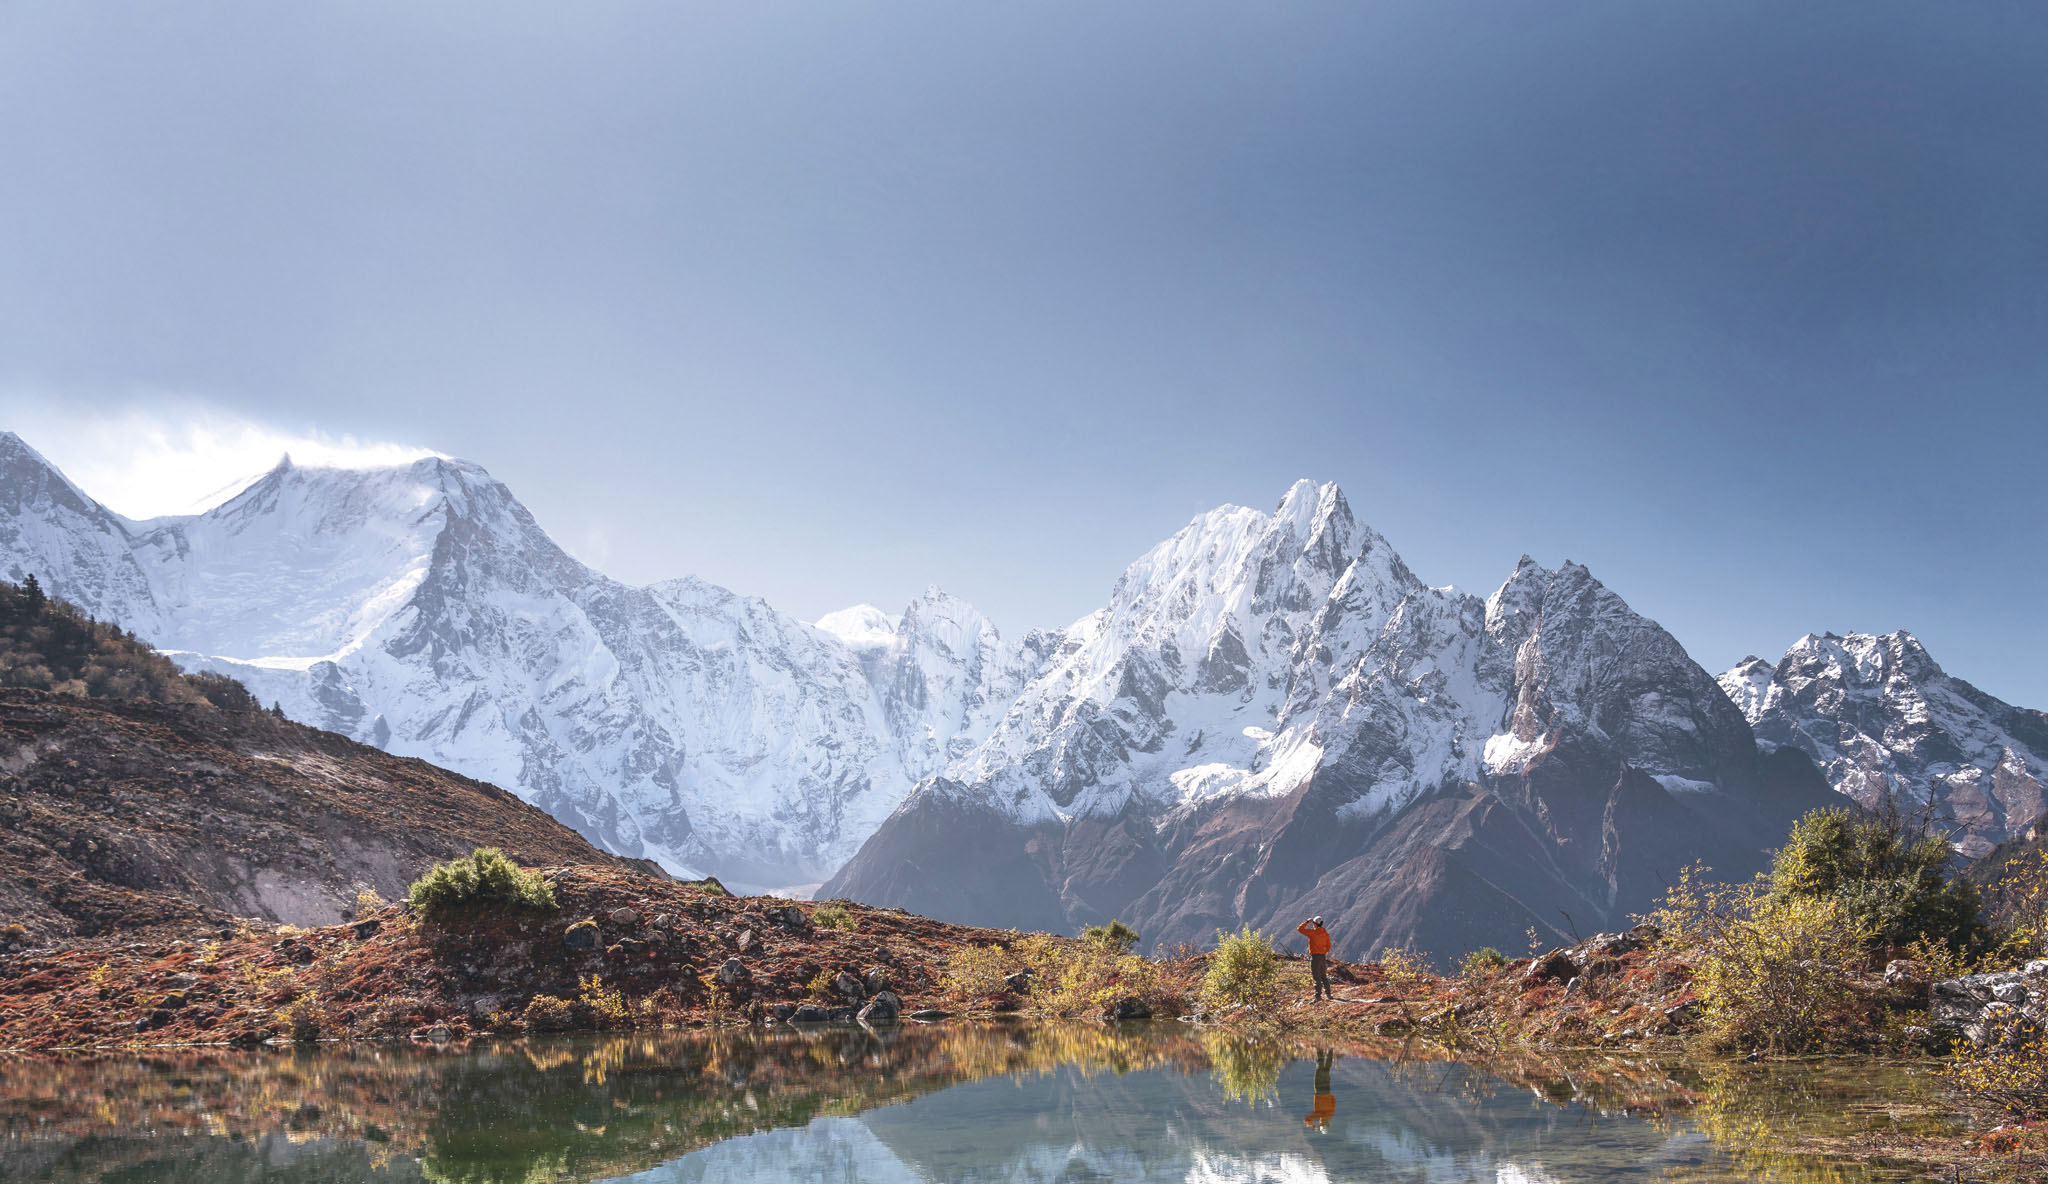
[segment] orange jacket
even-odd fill
[[[1331,938],[1325,928],[1314,926],[1304,921],[1296,930],[1307,938],[1309,951],[1313,955],[1327,955],[1331,948]]]
[[[1314,1096],[1312,1112],[1303,1119],[1305,1125],[1326,1125],[1334,1115],[1334,1096],[1329,1093],[1318,1093]]]

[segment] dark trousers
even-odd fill
[[[1327,978],[1328,957],[1324,954],[1310,954],[1310,967],[1315,986],[1316,998],[1334,997]]]

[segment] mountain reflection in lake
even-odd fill
[[[1644,1061],[1617,1058],[1472,1067],[1421,1058],[1395,1044],[1325,1048],[1247,1041],[1168,1022],[1122,1025],[948,1024],[875,1033],[857,1028],[702,1033],[479,1044],[459,1051],[376,1046],[270,1053],[217,1050],[0,1065],[0,1178],[12,1181],[581,1181],[620,1178],[651,1184],[722,1181],[1501,1181],[1757,1178],[1841,1180],[1877,1177],[1812,1162],[1759,1160],[1753,1147],[1717,1148],[1711,1132],[1726,1127],[1752,1143],[1760,1122],[1836,1122],[1848,1111],[1842,1085],[1799,1070],[1737,1083],[1741,1106],[1702,1101],[1701,1082]],[[1898,1074],[1852,1087],[1889,1096],[1926,1087]]]

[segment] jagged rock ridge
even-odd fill
[[[1060,928],[1120,916],[1157,941],[1198,941],[1247,921],[1283,933],[1310,912],[1331,918],[1343,951],[1362,955],[1390,943],[1441,953],[1518,940],[1527,926],[1551,934],[1612,924],[1647,904],[1681,865],[1701,857],[1734,875],[1756,868],[1796,815],[1830,798],[1808,761],[1762,755],[1741,712],[1677,642],[1573,563],[1552,572],[1525,558],[1488,599],[1422,584],[1380,535],[1358,524],[1337,488],[1301,482],[1271,514],[1230,506],[1203,516],[1128,568],[1104,609],[1074,625],[987,740],[916,791],[823,891],[991,923]]]
[[[1943,671],[1912,634],[1901,631],[1886,634],[1808,635],[1795,642],[1775,665],[1752,656],[1721,676],[1720,683],[1743,711],[1765,749],[1790,748],[1811,757],[1834,788],[1870,808],[1890,800],[1907,814],[1930,813],[1935,824],[1949,829],[1961,854],[1975,858],[2025,831],[2048,806],[2048,714],[2010,705]]]

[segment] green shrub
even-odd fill
[[[1090,943],[1106,947],[1117,953],[1130,952],[1138,943],[1141,935],[1119,920],[1113,920],[1105,926],[1089,926],[1083,932],[1083,939]]]
[[[1270,939],[1247,923],[1238,934],[1230,934],[1219,930],[1217,948],[1210,961],[1201,989],[1203,1000],[1213,1010],[1242,1006],[1262,1008],[1273,1003],[1278,983],[1278,958]]]
[[[1795,825],[1785,845],[1776,855],[1769,877],[1770,890],[1778,899],[1835,897],[1850,917],[1873,945],[1907,946],[1919,938],[1941,942],[1958,949],[1978,948],[1985,938],[1975,886],[1949,875],[1950,847],[1940,835],[1918,834],[1893,810],[1866,816],[1842,806],[1810,812]]]
[[[408,898],[415,910],[428,919],[439,919],[486,907],[514,908],[535,911],[551,911],[558,907],[552,887],[536,873],[524,870],[496,848],[483,847],[466,856],[436,866],[409,887]]]
[[[845,908],[835,904],[820,905],[812,911],[811,918],[815,925],[822,928],[850,932],[858,929],[859,923]]]
[[[573,1005],[568,1001],[551,995],[537,995],[532,997],[523,1011],[521,1018],[528,1029],[541,1032],[564,1031],[574,1026],[575,1015]]]
[[[1488,946],[1468,954],[1462,964],[1462,974],[1469,978],[1478,978],[1487,977],[1498,971],[1506,965],[1507,959],[1498,949]]]

